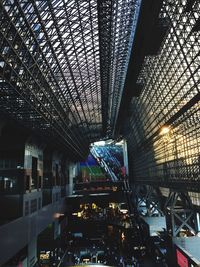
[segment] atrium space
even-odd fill
[[[137,267],[200,267],[200,0],[0,0],[0,267],[47,267],[86,266]]]

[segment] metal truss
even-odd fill
[[[1,11],[0,22],[1,46],[1,91],[3,95],[1,106],[6,106],[5,111],[22,120],[30,126],[30,124],[41,130],[53,132],[60,138],[63,143],[77,154],[83,156],[89,143],[89,138],[99,136],[99,133],[94,132],[93,125],[98,129],[101,122],[101,115],[98,106],[98,98],[100,98],[99,77],[98,69],[93,67],[99,65],[94,62],[98,61],[98,52],[93,42],[85,43],[90,38],[91,40],[98,39],[97,22],[95,25],[95,19],[91,21],[92,8],[91,4],[83,7],[83,3],[71,1],[68,6],[62,1],[2,1],[0,9]],[[87,21],[80,21],[80,17],[87,11]],[[81,30],[84,26],[85,31]]]
[[[162,210],[162,203],[161,194],[158,189],[153,188],[152,186],[144,185],[137,185],[135,186],[134,187],[134,202],[136,207],[138,211],[141,215],[150,217],[159,216],[164,216],[164,212]]]
[[[99,20],[100,46],[101,77],[102,95],[102,104],[103,126],[104,133],[112,136],[114,133],[117,119],[126,76],[129,60],[135,32],[137,24],[141,2],[140,0],[104,0],[102,1],[98,1],[98,16]]]
[[[188,193],[171,191],[166,202],[165,206],[165,210],[167,225],[168,231],[173,235],[171,236],[175,237],[179,236],[180,232],[183,231],[190,231],[190,233],[194,235],[197,233],[197,230],[196,213],[192,204],[189,195],[188,197]]]
[[[150,56],[146,56],[141,70],[137,80],[137,84],[143,84],[143,89],[140,96],[132,98],[130,110],[131,114],[126,122],[128,128],[127,135],[129,154],[129,165],[134,181],[146,184],[159,185],[165,185],[169,187],[183,187],[187,190],[192,188],[192,190],[199,191],[200,172],[200,112],[199,108],[200,102],[200,66],[199,62],[200,58],[200,29],[199,25],[200,17],[200,5],[199,1],[177,1],[165,0],[160,14],[160,18],[166,19],[169,23],[167,32],[157,55]]]
[[[0,110],[5,113],[22,122],[27,126],[44,136],[48,135],[57,140],[62,148],[67,149],[70,153],[84,157],[88,152],[89,144],[103,137],[102,133],[104,128],[104,135],[110,134],[110,127],[114,127],[121,96],[133,39],[134,26],[136,26],[139,1],[133,0],[107,0],[99,1],[91,0],[87,1],[83,0],[76,1],[72,0],[53,0],[49,1],[43,0],[2,0],[0,4]]]

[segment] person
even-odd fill
[[[122,256],[120,258],[120,266],[125,267],[124,260]]]
[[[134,267],[139,267],[139,264],[137,259],[135,257],[133,264],[134,262]]]
[[[133,263],[134,263],[135,259],[133,255],[131,258]]]

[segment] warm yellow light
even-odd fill
[[[50,258],[50,255],[48,254],[40,254],[40,260],[45,260]]]
[[[80,217],[78,218],[82,217],[82,212],[78,212],[77,215],[77,217]]]
[[[169,133],[170,129],[170,127],[168,126],[163,126],[160,130],[160,135],[164,135]]]
[[[124,232],[122,232],[121,237],[122,241],[125,240],[125,236]]]
[[[115,191],[113,192],[117,191],[117,187],[115,186],[113,186],[112,189],[112,191]]]
[[[98,206],[94,203],[92,203],[92,209],[96,209],[97,207]]]
[[[53,217],[55,218],[53,219],[57,219],[65,215],[61,213],[54,213]]]

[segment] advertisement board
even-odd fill
[[[177,248],[176,252],[177,260],[178,265],[181,267],[188,267],[189,265],[188,264],[188,260]]]

